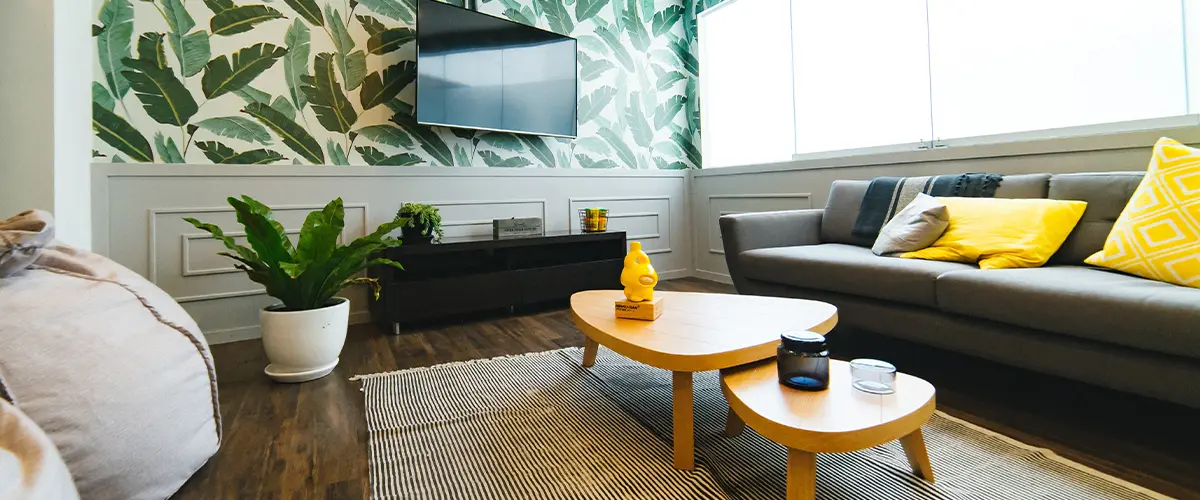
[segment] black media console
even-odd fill
[[[391,323],[393,333],[400,333],[401,324],[450,317],[463,313],[496,310],[569,298],[575,292],[592,289],[620,289],[619,277],[627,250],[625,232],[613,232],[577,234],[548,232],[543,236],[502,239],[494,239],[490,236],[447,238],[440,243],[406,244],[385,251],[384,256],[399,262],[405,267],[404,271],[385,266],[375,266],[369,275],[379,279],[382,289],[379,301],[371,301],[370,311],[373,322],[380,324]]]

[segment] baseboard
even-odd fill
[[[693,276],[697,278],[726,284],[733,284],[732,278],[728,275],[704,270],[697,269],[693,271]]]
[[[212,345],[236,342],[261,338],[261,330],[258,324],[250,326],[204,332],[204,336],[208,344]],[[349,325],[367,323],[370,321],[370,312],[366,310],[361,311],[352,311],[349,316]]]
[[[677,270],[663,271],[658,272],[659,280],[668,280],[691,277],[692,275],[691,271],[687,269],[679,269]]]

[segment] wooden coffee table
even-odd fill
[[[934,479],[920,427],[929,419],[935,408],[935,389],[931,384],[919,378],[901,373],[897,374],[896,393],[888,395],[874,395],[854,389],[851,385],[850,368],[847,362],[830,360],[830,387],[824,391],[800,391],[779,384],[776,361],[769,360],[722,371],[721,384],[730,408],[725,435],[736,436],[748,425],[761,435],[788,448],[787,481],[787,500],[809,500],[815,497],[815,453],[833,453],[857,451],[899,439],[914,473],[932,483]]]
[[[574,323],[586,336],[583,367],[594,365],[598,348],[601,344],[618,353],[636,361],[673,372],[674,466],[679,469],[692,469],[694,465],[693,392],[693,372],[723,369],[774,357],[783,331],[806,330],[821,333],[828,333],[837,324],[837,308],[832,305],[814,301],[770,297],[655,291],[656,297],[663,296],[663,314],[655,322],[615,318],[614,303],[625,298],[619,290],[599,290],[575,293],[570,300]]]

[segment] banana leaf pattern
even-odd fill
[[[97,61],[93,86],[94,160],[169,163],[303,164],[528,168],[672,169],[701,168],[695,15],[721,0],[478,0],[478,11],[574,37],[579,41],[579,138],[568,139],[421,126],[415,122],[415,0],[94,0],[97,16],[92,28]],[[441,0],[461,6],[462,0]]]

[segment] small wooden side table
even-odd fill
[[[899,439],[914,473],[932,483],[934,478],[920,427],[931,417],[935,407],[935,388],[927,381],[902,373],[897,373],[896,392],[889,395],[874,395],[852,388],[849,363],[830,359],[830,384],[826,391],[801,391],[781,385],[778,381],[776,360],[773,359],[722,370],[721,385],[730,407],[726,430],[726,436],[737,436],[747,424],[761,435],[788,448],[787,483],[787,500],[810,500],[815,498],[816,453],[839,453],[861,450]]]

